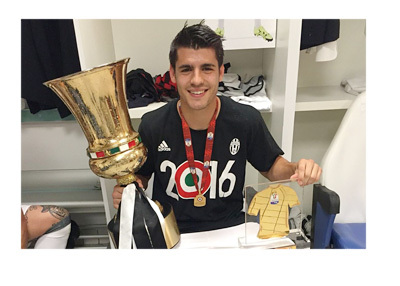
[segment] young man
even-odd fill
[[[270,134],[259,112],[252,107],[237,103],[229,98],[216,96],[218,85],[224,75],[222,39],[203,23],[191,26],[185,26],[172,42],[170,52],[170,73],[172,81],[177,83],[179,98],[159,109],[144,115],[138,131],[148,151],[147,161],[137,173],[139,178],[138,183],[147,186],[147,181],[154,172],[153,199],[159,201],[162,205],[168,203],[172,205],[181,233],[209,230],[233,226],[244,222],[244,215],[241,211],[243,204],[243,192],[246,163],[248,161],[267,178],[272,181],[293,178],[301,185],[311,184],[319,180],[321,169],[314,161],[303,159],[294,164],[281,157],[283,153]],[[123,188],[115,185],[113,194],[114,206],[117,209],[122,196]]]

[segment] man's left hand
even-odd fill
[[[297,162],[295,173],[295,174],[291,176],[290,180],[296,180],[300,186],[305,186],[311,184],[312,184],[318,181],[322,172],[322,170],[320,166],[311,159],[302,159]]]

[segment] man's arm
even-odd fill
[[[297,162],[290,162],[281,156],[278,156],[273,165],[268,172],[259,172],[271,181],[275,181],[289,179],[296,180],[299,184],[301,186],[312,184],[318,181],[322,172],[322,168],[311,159],[302,159]]]

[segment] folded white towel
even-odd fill
[[[270,110],[271,108],[271,102],[268,98],[268,97],[261,98],[257,100],[253,101],[244,100],[237,97],[230,97],[234,100],[242,104],[244,104],[252,106],[258,110]]]
[[[218,90],[217,95],[223,95],[229,97],[233,97],[244,96],[244,92],[241,90],[227,90],[223,92]]]
[[[248,96],[244,95],[244,89],[248,89],[248,86],[242,84],[241,85],[237,74],[225,74],[223,80],[225,88],[225,91],[219,90],[217,95],[221,95],[229,97],[235,101],[244,104],[250,105],[254,107],[259,110],[271,110],[271,101],[267,96],[265,88],[266,84],[264,79],[263,81],[262,88],[260,84],[261,89],[253,94]],[[238,85],[241,89],[236,89]],[[253,77],[258,80],[258,77]],[[236,84],[239,83],[239,85]]]
[[[249,96],[241,95],[235,96],[231,96],[231,98],[237,102],[244,104],[250,105],[254,107],[259,110],[270,110],[272,105],[270,100],[267,96],[265,88],[263,88],[258,92],[254,94]],[[265,85],[265,80],[264,82],[264,87]]]
[[[226,87],[232,87],[238,89],[240,88],[241,82],[239,79],[239,78],[238,74],[231,73],[227,73],[223,75],[223,82]]]
[[[343,80],[341,83],[341,85],[347,93],[354,94],[352,95],[357,95],[365,91],[366,89],[366,81],[365,77],[355,77],[357,78],[346,79],[348,80]]]

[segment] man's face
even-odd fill
[[[213,100],[215,100],[219,82],[222,81],[224,70],[223,66],[219,67],[214,49],[210,48],[205,48],[196,50],[189,48],[179,48],[177,52],[177,61],[175,65],[175,71],[171,65],[170,70],[171,80],[177,84],[178,91],[180,96],[182,107],[191,110],[201,110],[206,109]]]

